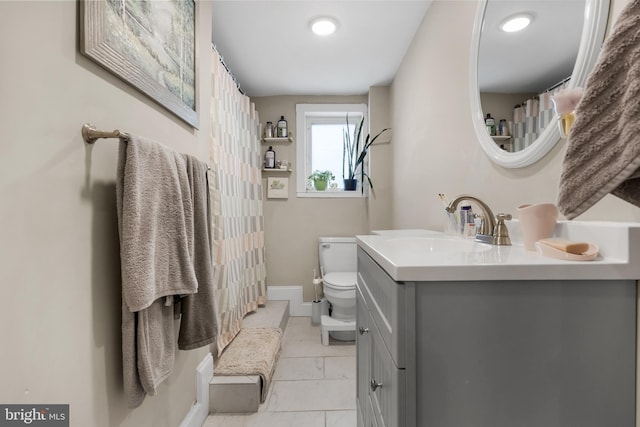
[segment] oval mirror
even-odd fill
[[[493,116],[496,129],[501,119],[513,122],[514,98],[525,97],[514,104],[518,105],[560,84],[567,88],[583,86],[596,61],[603,41],[608,18],[609,0],[577,0],[525,1],[479,0],[473,31],[470,64],[470,97],[473,125],[479,141],[486,154],[496,163],[507,168],[515,168],[527,166],[537,161],[550,151],[560,139],[555,114],[547,112],[548,125],[536,130],[535,135],[522,144],[522,129],[509,129],[508,134],[517,133],[516,137],[491,136],[485,123],[486,113],[492,114],[488,107],[483,111],[483,103],[492,105],[502,98],[511,117]],[[531,17],[530,26],[519,32],[509,33],[500,30],[501,23],[507,18],[522,13]],[[564,13],[570,13],[573,18],[565,17]]]

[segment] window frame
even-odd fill
[[[296,191],[297,197],[339,198],[360,198],[368,196],[368,187],[363,194],[360,179],[356,191],[333,190],[319,191],[307,190],[307,177],[312,173],[311,168],[311,123],[318,123],[329,118],[345,117],[352,114],[364,117],[363,134],[368,128],[368,104],[296,104]],[[363,166],[367,171],[369,160],[368,155]]]

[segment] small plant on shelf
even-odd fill
[[[327,170],[323,171],[316,170],[307,178],[313,181],[314,188],[318,191],[324,191],[327,187],[330,182],[335,179],[334,175],[331,171]]]

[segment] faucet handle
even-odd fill
[[[496,225],[493,231],[494,241],[493,243],[496,245],[511,245],[508,229],[504,221],[513,219],[511,214],[499,213],[496,217],[497,221]]]

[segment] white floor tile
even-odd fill
[[[208,417],[202,427],[244,427],[245,423],[246,415],[238,414],[228,415],[211,415]]]
[[[295,357],[297,358],[280,357],[277,362],[276,369],[272,380],[302,380],[323,379],[323,357]]]
[[[324,356],[325,351],[319,337],[317,340],[296,340],[288,338],[283,340],[281,350],[280,357],[307,357]]]
[[[301,380],[299,381],[279,381],[275,382],[267,409],[268,412],[289,411],[330,410],[354,410],[356,407],[356,398],[355,396],[356,384],[355,380]]]
[[[322,412],[281,412],[259,413],[247,418],[245,426],[248,427],[325,427],[325,414]]]
[[[338,356],[336,357],[324,357],[324,379],[356,379],[356,360],[355,356]]]
[[[266,412],[251,414],[242,414],[232,415],[228,414],[222,415],[212,415],[207,418],[203,427],[325,427],[325,414],[321,411],[307,411],[305,412]]]
[[[354,410],[352,411],[327,411],[325,414],[326,423],[326,427],[356,427],[357,423],[357,417],[356,412],[358,412]]]
[[[339,343],[326,346],[322,345],[320,336],[312,340],[292,339],[285,336],[282,342],[280,357],[302,357],[325,356],[355,356],[356,352],[355,343]]]
[[[303,337],[303,338],[310,339],[316,335],[316,334],[320,334],[321,330],[319,325],[311,325],[310,318],[308,317],[290,317],[285,331],[285,335],[296,338]]]

